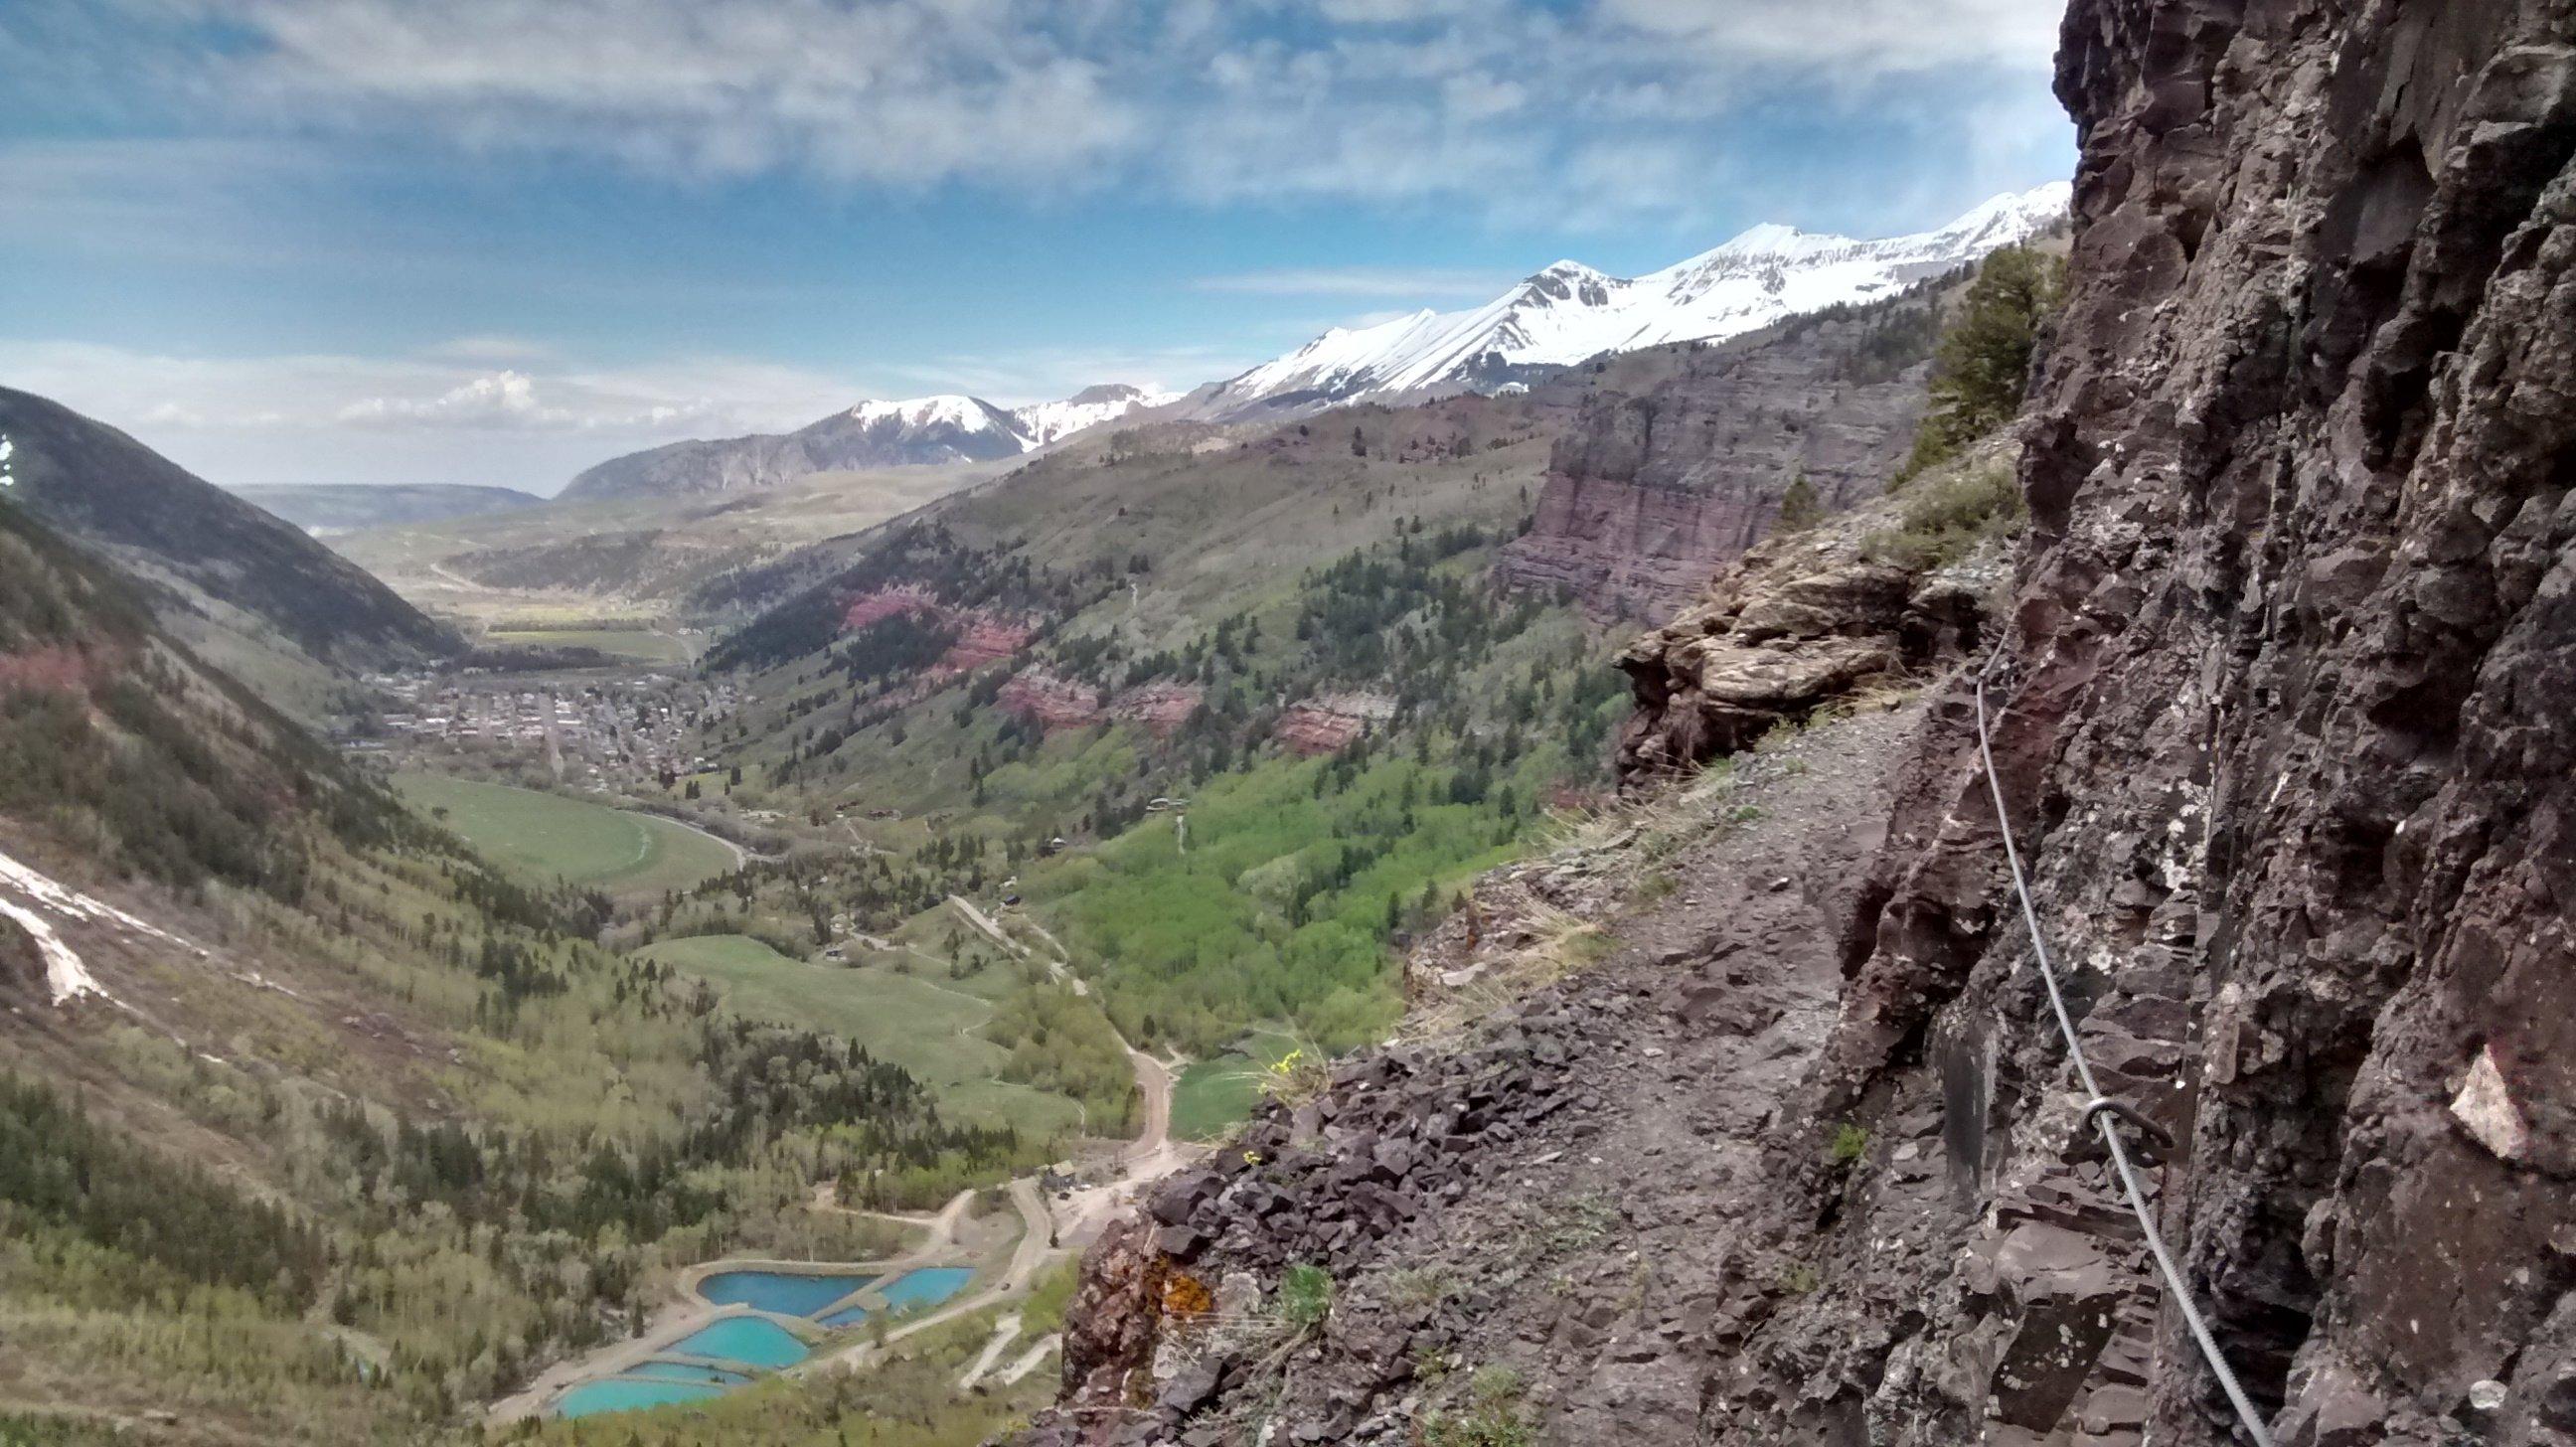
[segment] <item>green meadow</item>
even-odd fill
[[[436,819],[497,865],[528,879],[545,882],[557,881],[619,893],[652,893],[685,888],[736,868],[736,855],[727,845],[668,820],[561,796],[508,786],[420,773],[396,775],[396,788],[416,809]]]
[[[738,934],[668,938],[642,947],[635,954],[713,984],[729,1010],[745,1017],[789,1023],[851,1039],[881,1059],[901,1066],[931,1087],[953,1117],[979,1124],[1012,1124],[1027,1134],[1044,1135],[1079,1126],[1079,1110],[1070,1099],[998,1078],[1010,1053],[978,1033],[994,1014],[991,1003],[933,979],[880,963],[813,963],[790,958],[759,940]]]

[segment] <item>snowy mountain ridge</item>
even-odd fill
[[[1070,398],[1007,409],[966,394],[944,394],[899,401],[863,401],[847,411],[846,418],[866,428],[886,426],[918,434],[989,434],[1018,442],[1023,450],[1035,449],[1138,410],[1176,401],[1180,394],[1150,390],[1126,384],[1103,384],[1084,389]]]
[[[794,432],[674,443],[616,458],[582,472],[559,496],[574,499],[728,491],[774,486],[822,471],[1002,460],[1039,449],[1076,433],[1176,399],[1176,395],[1122,384],[1089,387],[1069,398],[1010,409],[964,394],[940,394],[910,399],[863,401]]]
[[[1513,380],[1526,368],[1572,365],[1603,354],[1684,341],[1718,340],[1838,304],[1871,301],[2043,232],[2065,218],[2072,187],[2058,181],[2023,193],[2000,194],[1935,231],[1874,240],[1808,233],[1775,222],[1754,226],[1714,249],[1642,277],[1618,278],[1572,260],[1555,261],[1483,307],[1448,314],[1426,309],[1365,329],[1333,329],[1298,350],[1193,394],[1188,411],[1197,416],[1224,417],[1432,390],[1489,390]]]

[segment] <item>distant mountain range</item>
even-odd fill
[[[2063,223],[2072,188],[2061,182],[1997,196],[1933,232],[1873,240],[1809,233],[1775,223],[1757,226],[1712,250],[1644,276],[1620,279],[1573,260],[1554,262],[1480,308],[1444,313],[1425,309],[1373,327],[1332,330],[1290,354],[1180,396],[1120,384],[1089,388],[1069,399],[1012,409],[962,394],[859,404],[793,433],[675,443],[609,460],[578,475],[561,496],[576,501],[763,488],[819,472],[1008,459],[1141,411],[1172,419],[1224,422],[1285,419],[1347,402],[1494,392],[1597,357],[1679,342],[1722,340],[1796,316],[1878,301]]]
[[[771,487],[819,472],[999,460],[1033,451],[1093,426],[1176,400],[1176,396],[1119,383],[1090,387],[1064,400],[1010,409],[965,395],[941,395],[894,402],[866,401],[794,432],[675,443],[612,459],[578,474],[560,495],[561,500],[586,501]]]
[[[514,489],[490,486],[425,484],[417,485],[317,484],[240,486],[227,489],[265,511],[311,533],[323,535],[456,518],[542,505],[545,499]]]
[[[1873,302],[2059,225],[2066,218],[2072,187],[2060,181],[2018,194],[2001,194],[1935,231],[1878,240],[1811,234],[1781,225],[1759,225],[1714,249],[1643,277],[1618,279],[1575,261],[1558,261],[1478,309],[1445,313],[1425,309],[1370,328],[1330,331],[1296,351],[1188,395],[1179,415],[1233,421],[1361,400],[1467,391],[1490,392],[1541,371],[1656,345],[1730,337],[1838,305]]]

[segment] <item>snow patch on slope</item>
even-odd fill
[[[0,885],[30,901],[25,906],[0,897],[0,915],[12,920],[32,938],[45,965],[50,1001],[58,1006],[88,994],[118,1003],[88,970],[84,961],[61,937],[40,909],[63,919],[114,924],[126,930],[177,945],[186,943],[156,926],[83,893],[68,888],[0,852]]]

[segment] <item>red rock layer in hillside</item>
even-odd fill
[[[998,705],[1007,711],[1038,722],[1049,731],[1088,727],[1107,717],[1099,691],[1092,686],[1063,679],[1042,668],[1032,668],[1015,675],[1004,684],[997,697]]]
[[[956,616],[961,628],[958,638],[937,663],[936,670],[942,673],[970,672],[1013,656],[1026,646],[1035,630],[1027,623],[998,620],[980,612]]]
[[[1275,729],[1275,736],[1288,750],[1306,757],[1338,752],[1363,736],[1372,725],[1393,717],[1394,701],[1383,696],[1363,693],[1321,694],[1292,706],[1283,713]]]
[[[944,618],[949,610],[924,589],[911,585],[894,585],[853,597],[846,605],[843,617],[843,631],[855,631],[892,617],[930,615]]]
[[[1139,722],[1158,739],[1166,739],[1179,730],[1198,709],[1204,696],[1203,685],[1157,681],[1127,691],[1113,700],[1110,710],[1114,716]]]
[[[843,631],[855,631],[895,616],[928,617],[958,628],[958,638],[927,673],[929,679],[939,680],[978,669],[1017,655],[1037,632],[1029,620],[999,617],[986,611],[952,608],[918,585],[897,584],[851,598],[844,609]]]
[[[89,680],[88,660],[76,650],[48,646],[17,654],[0,654],[0,687],[65,692],[80,692],[86,690]]]

